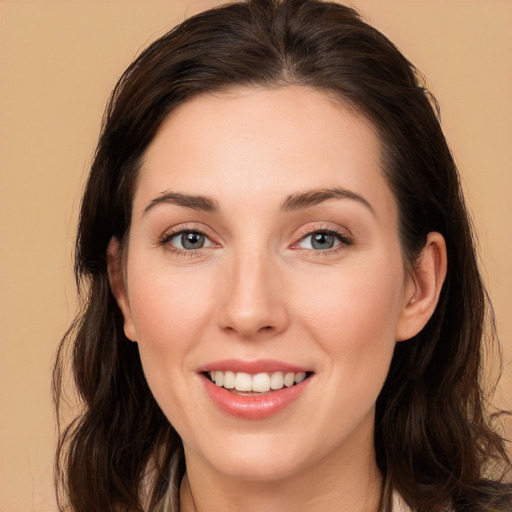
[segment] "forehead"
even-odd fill
[[[300,86],[289,86],[278,88],[242,88],[216,94],[200,95],[179,106],[163,123],[145,155],[136,192],[134,210],[140,209],[153,196],[170,189],[181,192],[199,194],[222,198],[231,193],[244,200],[282,200],[283,196],[304,189],[340,186],[371,197],[372,202],[389,202],[391,193],[381,170],[381,143],[370,121],[340,101],[318,90]]]

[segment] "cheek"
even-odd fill
[[[202,313],[209,307],[207,298],[208,278],[200,272],[178,271],[171,271],[158,265],[149,265],[143,268],[134,268],[129,274],[129,296],[132,315],[139,342],[149,343],[161,349],[171,346],[179,346],[180,342],[186,339],[184,335],[194,331],[200,327],[202,319]]]
[[[335,368],[341,379],[367,381],[368,375],[374,372],[378,381],[385,379],[396,340],[396,328],[403,298],[403,269],[393,261],[387,266],[383,257],[380,264],[374,264],[347,266],[322,278],[314,280],[314,286],[310,286],[308,293],[300,293],[300,317],[323,351],[329,356],[330,364]]]
[[[194,276],[186,272],[169,272],[155,266],[144,269],[134,269],[130,275],[129,288],[130,306],[142,363],[147,380],[157,400],[171,403],[172,399],[166,400],[165,396],[175,393],[181,385],[183,375],[191,371],[191,357],[199,344],[205,329],[205,323],[209,315],[212,301],[208,299],[208,281],[198,273]],[[161,403],[162,408],[166,409],[165,405]]]
[[[183,435],[194,430],[191,420],[194,416],[190,409],[189,388],[189,379],[194,370],[194,355],[200,351],[200,340],[204,339],[205,323],[211,303],[206,297],[212,294],[207,292],[208,287],[204,277],[170,272],[154,267],[143,272],[136,268],[130,275],[130,304],[137,336],[140,357],[146,379],[156,401],[175,429]]]

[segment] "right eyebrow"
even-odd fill
[[[201,210],[209,212],[215,212],[219,210],[218,203],[213,199],[206,196],[197,195],[193,195],[169,191],[165,191],[157,197],[151,200],[149,204],[144,208],[143,215],[156,206],[162,204],[172,204],[196,210]]]
[[[334,188],[319,189],[315,189],[296,194],[289,195],[282,206],[282,210],[287,211],[305,209],[316,205],[328,200],[335,199],[350,199],[358,202],[366,207],[374,214],[376,214],[371,204],[364,197],[357,193],[350,190],[338,187],[332,187]]]

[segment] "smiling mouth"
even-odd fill
[[[279,371],[273,372],[263,372],[252,375],[244,372],[222,371],[208,371],[203,373],[211,382],[235,394],[248,396],[257,395],[295,386],[311,376],[312,372],[283,372]]]

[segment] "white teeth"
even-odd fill
[[[268,373],[264,372],[253,375],[244,372],[222,371],[211,371],[209,374],[212,381],[217,385],[226,389],[234,389],[241,392],[257,392],[264,393],[273,390],[278,390],[284,387],[290,387],[303,381],[307,376],[306,372],[297,372],[299,373],[289,372],[285,373],[280,371]]]
[[[223,386],[224,376],[223,372],[219,371],[217,371],[216,373],[215,371],[215,376],[214,380],[217,386]]]
[[[246,373],[240,372],[236,374],[235,381],[235,389],[238,391],[252,391],[252,376]]]
[[[259,392],[268,392],[270,389],[270,376],[266,373],[260,373],[252,376],[252,391]]]
[[[295,380],[295,374],[291,372],[287,372],[284,378],[284,384],[286,387],[290,387],[294,384]]]
[[[296,384],[297,384],[303,381],[306,377],[306,373],[304,372],[300,372],[296,374],[295,373],[295,378],[294,380]]]
[[[284,384],[284,376],[283,372],[273,372],[270,378],[270,388],[274,390],[280,389],[283,388]]]
[[[224,382],[223,386],[227,389],[233,389],[235,386],[235,375],[234,373],[230,371],[226,371],[225,373],[224,371]]]

